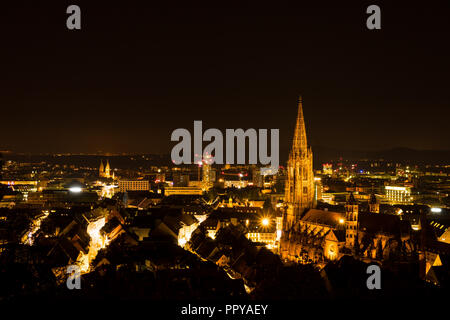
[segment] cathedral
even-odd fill
[[[99,177],[102,178],[110,178],[114,179],[114,172],[111,173],[112,169],[111,171],[110,165],[108,160],[106,160],[106,166],[103,165],[103,161],[101,159],[99,170]]]
[[[285,191],[285,210],[283,214],[282,234],[280,239],[279,254],[284,261],[291,261],[303,263],[320,263],[332,260],[336,260],[346,254],[356,256],[362,259],[379,261],[411,254],[415,249],[410,240],[410,227],[406,221],[401,221],[398,216],[379,213],[379,205],[373,194],[368,202],[369,212],[360,212],[359,206],[353,195],[349,195],[343,212],[334,212],[326,210],[319,210],[314,208],[315,199],[312,149],[308,146],[301,99],[300,97],[292,147],[287,166],[287,173]]]
[[[283,222],[283,231],[287,231],[291,229],[296,221],[298,221],[302,214],[308,209],[313,208],[314,196],[313,156],[311,148],[307,144],[307,138],[302,106],[302,100],[300,96],[298,108],[298,112],[294,134],[293,142],[287,165],[287,176],[285,188],[285,201],[287,205],[286,213]]]

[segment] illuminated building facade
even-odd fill
[[[119,190],[120,192],[133,191],[149,191],[150,189],[150,185],[148,180],[122,180],[120,181],[119,182]]]
[[[392,204],[406,204],[410,203],[412,199],[411,196],[411,188],[406,186],[385,186],[386,194],[386,199]]]
[[[176,195],[201,195],[204,193],[203,192],[202,188],[196,187],[166,187],[164,191],[165,196]]]
[[[202,189],[205,191],[209,190],[212,186],[213,185],[212,176],[212,172],[211,168],[212,158],[210,155],[205,155],[205,156],[202,163]]]
[[[345,245],[345,219],[344,214],[336,212],[314,209],[310,209],[296,224],[290,232],[288,241],[282,238],[281,247],[281,257],[287,261],[292,261],[300,263],[314,263],[326,260],[335,260],[340,258],[342,254],[342,250]]]
[[[326,163],[324,164],[323,165],[323,174],[326,175],[332,175],[333,173],[332,164]]]

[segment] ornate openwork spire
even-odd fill
[[[302,98],[300,95],[299,99],[298,108],[298,112],[295,129],[294,134],[292,149],[292,153],[296,155],[305,155],[307,151],[307,140],[306,131],[303,113],[302,102]]]

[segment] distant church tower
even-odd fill
[[[106,162],[106,166],[103,165],[103,162],[102,159],[100,164],[99,171],[99,177],[104,178],[111,178],[111,172],[110,165],[108,159]]]
[[[287,175],[285,189],[285,200],[287,208],[283,218],[283,231],[289,231],[296,222],[298,221],[305,210],[313,207],[314,195],[313,157],[311,148],[307,144],[307,139],[302,106],[302,97],[299,98],[298,112],[292,145],[287,166]]]
[[[380,211],[380,204],[378,202],[374,193],[372,193],[369,202],[369,212],[374,213],[379,213]]]
[[[104,167],[102,159],[100,164],[99,171],[99,177],[104,177]]]
[[[110,172],[111,171],[110,168],[109,160],[107,160],[105,170],[105,176],[106,178],[110,178],[111,177]]]
[[[352,249],[355,247],[355,242],[357,241],[358,223],[358,204],[355,199],[352,192],[345,206],[346,220],[345,224],[346,238],[346,247]]]

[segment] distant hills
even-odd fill
[[[450,165],[450,150],[418,150],[407,148],[396,148],[374,151],[352,150],[348,150],[319,146],[313,146],[314,164],[315,168],[320,168],[322,163],[333,161],[344,160],[355,161],[367,159],[372,161],[381,159],[397,163],[422,165],[426,164],[435,165]],[[9,152],[3,154],[3,160],[15,160],[21,162],[38,162],[45,161],[49,163],[82,165],[94,167],[98,166],[101,160],[109,159],[112,167],[119,168],[128,168],[145,167],[151,165],[161,166],[164,165],[172,165],[169,154],[162,155],[152,154],[108,155],[110,156],[92,155],[82,155],[78,154],[68,155],[52,155],[48,154],[44,155],[20,154]],[[287,160],[288,150],[280,150],[280,165],[285,165]]]
[[[407,148],[395,148],[384,150],[373,151],[351,150],[345,150],[319,146],[313,146],[314,160],[320,163],[339,160],[341,158],[345,160],[353,160],[353,161],[366,159],[371,160],[381,160],[381,159],[398,163],[427,164],[450,164],[450,150],[418,150]]]

